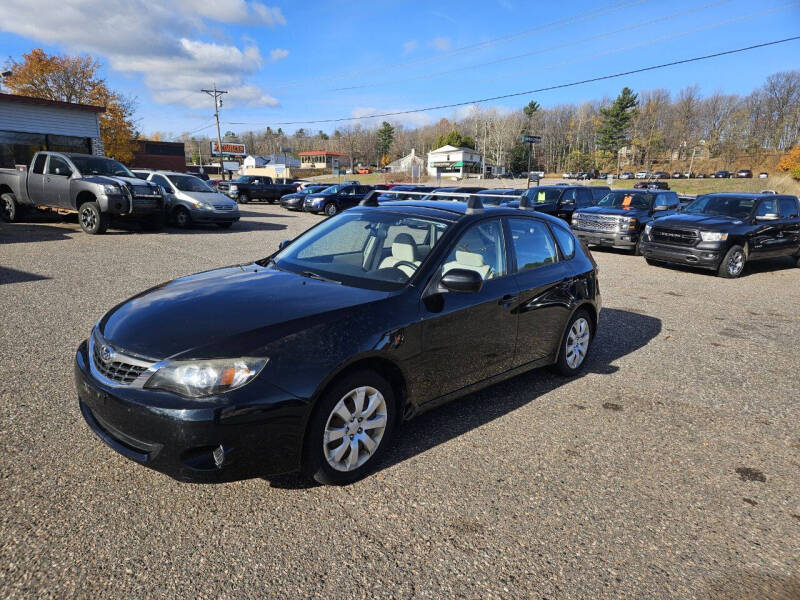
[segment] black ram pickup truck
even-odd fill
[[[641,244],[641,250],[649,264],[668,263],[705,268],[714,271],[721,277],[735,278],[742,274],[747,261],[790,256],[800,268],[800,204],[797,197],[786,195],[717,193],[700,196],[678,214],[661,219],[645,227]]]
[[[613,190],[603,197],[596,206],[576,210],[572,217],[572,228],[577,237],[589,245],[593,245],[630,249],[636,255],[640,254],[640,236],[645,227],[658,218],[674,214],[680,209],[678,195],[673,191],[630,189],[632,190]]]
[[[105,232],[113,215],[139,220],[146,229],[161,229],[164,224],[164,190],[158,185],[139,179],[126,167],[113,159],[84,154],[43,151],[34,155],[30,168],[0,169],[0,216],[7,221],[18,220],[26,208],[41,208],[78,213],[78,222],[85,233],[100,234]]]
[[[279,201],[283,195],[296,193],[300,184],[296,183],[276,184],[269,176],[242,175],[230,181],[220,181],[217,185],[217,190],[241,204],[246,204],[252,200],[262,200],[271,204]]]

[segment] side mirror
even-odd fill
[[[292,241],[293,240],[288,239],[286,240],[284,240],[279,243],[278,248],[280,250],[282,250],[289,245]]]
[[[440,281],[441,287],[445,288],[447,291],[461,293],[476,293],[480,291],[484,281],[478,272],[466,269],[451,269],[444,274]]]
[[[766,213],[768,214],[756,216],[756,221],[774,221],[779,219],[778,215],[774,213]]]

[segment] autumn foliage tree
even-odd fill
[[[777,166],[779,170],[789,173],[794,179],[800,179],[800,145],[794,147],[786,154],[782,156]]]
[[[109,89],[105,81],[99,74],[101,66],[96,60],[88,56],[51,55],[38,48],[22,56],[22,60],[9,59],[5,68],[12,73],[3,80],[10,93],[57,101],[103,106],[107,110],[99,115],[100,131],[106,154],[125,163],[133,158],[134,139],[137,135],[134,120],[135,104],[132,99]]]

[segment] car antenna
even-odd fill
[[[484,207],[479,197],[476,195],[468,198],[466,204],[466,214],[473,214],[484,211]]]
[[[535,208],[531,205],[529,196],[523,194],[520,198],[518,208],[522,210],[535,210]]]
[[[380,194],[378,190],[372,190],[359,202],[359,206],[378,207],[379,205],[377,198]]]

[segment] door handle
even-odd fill
[[[498,304],[503,305],[508,304],[518,299],[519,295],[517,294],[507,294],[503,296],[502,296],[500,300],[499,299]]]

